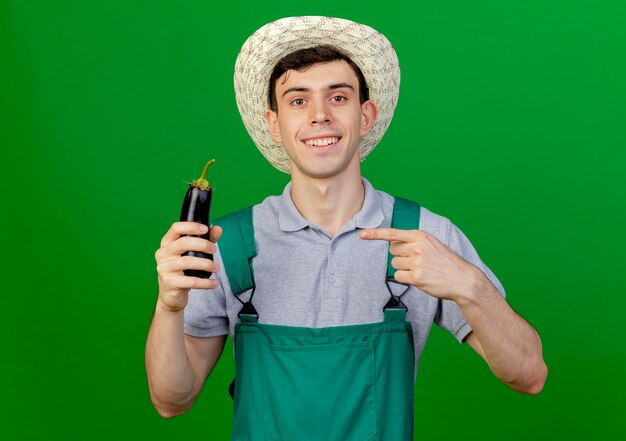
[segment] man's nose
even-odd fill
[[[323,100],[313,100],[310,107],[310,122],[312,125],[317,124],[322,124],[330,122],[331,119],[330,110],[327,103]]]

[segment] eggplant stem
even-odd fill
[[[212,188],[210,184],[206,178],[206,174],[209,167],[215,160],[213,159],[208,161],[204,167],[200,177],[192,182],[190,185],[201,189],[202,190],[208,190]]]
[[[215,163],[215,159],[212,159],[207,162],[202,171],[201,175],[199,179],[203,179],[202,180],[206,179],[206,174],[209,167],[214,161]]]

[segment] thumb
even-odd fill
[[[217,242],[221,236],[223,232],[222,228],[218,226],[212,226],[210,229],[209,237],[211,242]]]

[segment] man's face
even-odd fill
[[[359,82],[356,74],[344,59],[326,63],[315,64],[301,72],[290,70],[277,80],[275,89],[278,112],[267,111],[266,116],[269,129],[273,139],[282,145],[291,160],[291,177],[302,175],[318,179],[328,178],[339,175],[347,170],[359,170],[358,146],[360,138],[369,132],[377,115],[376,107],[370,100],[360,105],[359,98]]]

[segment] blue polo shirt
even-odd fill
[[[291,198],[291,183],[287,184],[282,195],[269,197],[252,209],[257,255],[252,261],[256,287],[253,303],[259,315],[259,323],[317,328],[379,322],[383,320],[383,308],[390,296],[386,283],[388,241],[361,240],[357,233],[363,228],[390,227],[394,200],[392,196],[374,189],[364,177],[365,198],[361,210],[341,228],[332,238],[318,225],[311,223],[300,214]],[[185,333],[193,336],[206,337],[233,334],[241,305],[232,292],[226,274],[224,270],[212,275],[221,283],[218,288],[211,290],[190,290],[188,304],[184,311]],[[408,309],[407,319],[411,321],[414,333],[416,372],[418,362],[433,322],[452,333],[460,343],[472,330],[454,301],[437,299],[412,286],[390,283],[391,291],[400,297]],[[467,261],[481,269],[504,297],[503,287],[493,273],[483,264],[472,245],[462,232],[447,219],[421,207],[419,228],[429,233],[451,248]],[[213,258],[224,268],[218,246],[218,251]],[[241,301],[247,301],[251,295],[250,291],[240,294]]]

